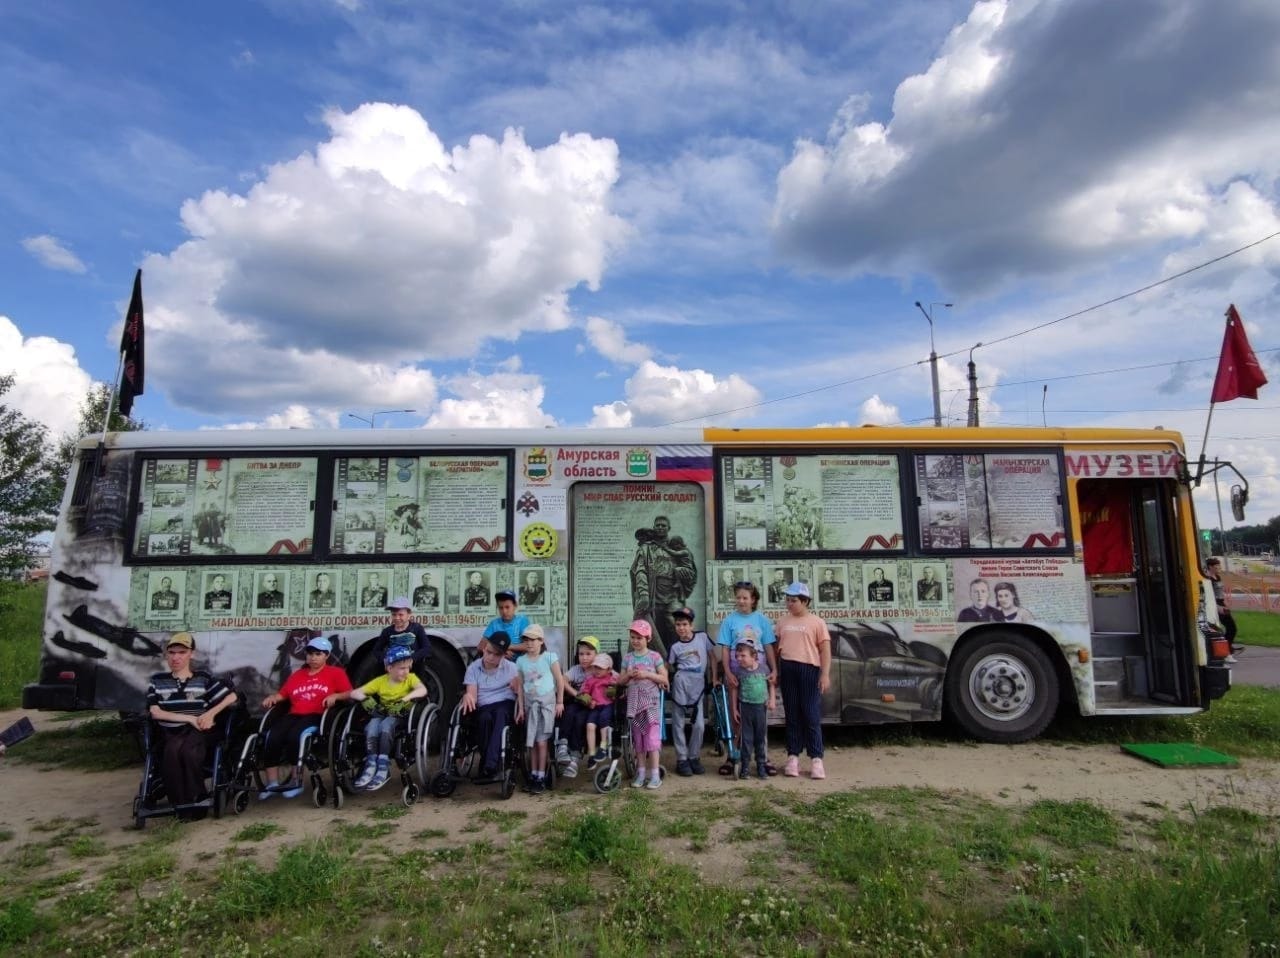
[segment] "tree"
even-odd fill
[[[106,383],[94,383],[82,402],[80,409],[80,421],[75,431],[64,435],[58,443],[54,458],[56,502],[60,504],[78,443],[83,437],[101,432],[105,412],[112,392]],[[140,431],[146,428],[145,421],[122,415],[117,404],[113,404],[108,429],[114,432]]]
[[[28,418],[5,402],[4,397],[14,384],[14,376],[0,376],[0,577],[14,579],[35,564],[35,538],[53,529],[63,481],[58,480],[45,426]]]

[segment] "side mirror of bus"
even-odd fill
[[[1245,517],[1245,508],[1248,502],[1248,490],[1237,484],[1232,486],[1230,494],[1231,510],[1234,517],[1237,522],[1244,521]]]

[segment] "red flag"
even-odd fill
[[[1257,399],[1257,389],[1268,382],[1250,345],[1241,319],[1234,305],[1230,305],[1227,314],[1227,323],[1216,376],[1211,397],[1211,403],[1226,402],[1240,397]]]
[[[144,393],[144,368],[145,364],[143,306],[141,283],[141,269],[136,272],[131,299],[125,320],[120,348],[123,359],[123,369],[119,392],[119,410],[122,415],[129,416],[133,405],[134,397]]]

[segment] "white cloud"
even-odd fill
[[[898,407],[892,403],[886,402],[878,394],[870,397],[859,406],[861,423],[877,425],[888,425],[898,423],[900,419],[900,413]]]
[[[1261,223],[1275,214],[1274,182],[1280,171],[1280,130],[1272,121],[1272,93],[1280,82],[1280,7],[1244,0],[1208,5],[1139,0],[1117,5],[1106,0],[983,0],[954,28],[926,70],[899,83],[888,122],[862,118],[867,101],[855,94],[837,117],[828,143],[800,139],[791,160],[779,173],[771,225],[782,253],[801,266],[843,272],[930,273],[945,290],[983,290],[1012,277],[1065,272],[1150,249],[1153,244],[1203,239],[1221,220]],[[1240,189],[1252,188],[1261,209],[1243,210]]]
[[[81,406],[92,384],[92,378],[79,366],[73,347],[50,337],[43,336],[24,338],[18,327],[6,316],[0,316],[0,375],[13,374],[15,382],[3,401],[28,417],[44,424],[49,428],[51,438],[56,439],[78,427]]]
[[[43,265],[51,269],[77,274],[84,274],[88,269],[81,260],[55,237],[47,234],[22,239],[22,246]]]
[[[182,222],[192,239],[168,254],[147,261],[149,378],[180,404],[216,414],[270,415],[292,403],[314,410],[396,405],[430,412],[436,399],[436,379],[418,363],[472,356],[484,342],[567,328],[571,319],[566,299],[575,286],[596,287],[625,226],[608,208],[618,169],[617,148],[611,141],[573,134],[537,150],[511,129],[499,141],[479,135],[448,151],[416,110],[376,102],[324,117],[332,135],[312,152],[271,167],[244,195],[212,191],[183,205]],[[466,419],[480,414],[454,405],[449,415]]]
[[[652,358],[652,350],[648,346],[628,341],[624,330],[619,324],[595,316],[587,318],[586,333],[592,347],[604,357],[615,362],[627,365],[637,365],[645,360]]]
[[[475,373],[450,378],[444,385],[458,398],[442,398],[438,408],[425,424],[429,428],[517,427],[539,427],[556,425],[556,420],[540,409],[545,397],[545,389],[539,377],[518,372],[521,364],[517,361],[506,363],[492,376]]]
[[[625,385],[626,400],[594,406],[591,426],[653,426],[688,420],[697,417],[714,415],[721,419],[733,418],[733,411],[760,402],[761,393],[735,373],[721,379],[702,369],[682,370],[672,366],[662,366],[651,360],[644,360]]]

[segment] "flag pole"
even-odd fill
[[[1203,476],[1205,464],[1205,454],[1215,403],[1211,401],[1208,413],[1204,435],[1202,442],[1202,447],[1198,462],[1198,468],[1194,484],[1198,487]]]

